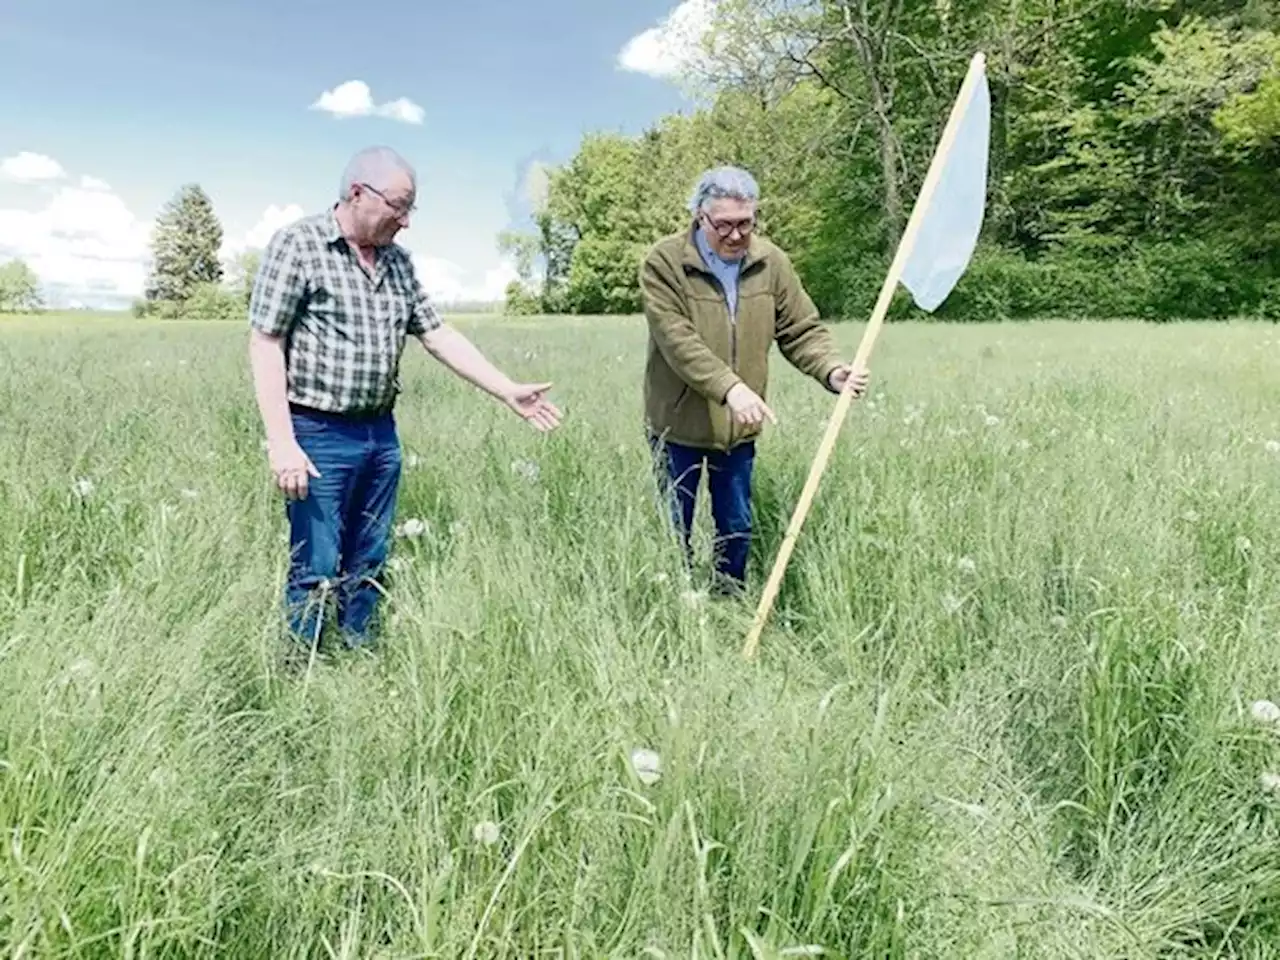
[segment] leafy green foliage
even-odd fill
[[[523,251],[528,262],[549,264],[540,279],[543,309],[588,313],[632,311],[637,280],[630,266],[649,243],[689,222],[683,204],[699,172],[720,162],[746,166],[761,181],[761,229],[788,250],[821,311],[861,319],[871,308],[969,58],[979,48],[987,53],[993,115],[988,210],[980,251],[940,317],[1133,316],[1153,318],[1273,314],[1280,266],[1280,198],[1275,174],[1280,134],[1280,37],[1271,0],[1191,4],[1165,0],[1032,0],[1012,6],[989,0],[904,0],[874,5],[838,0],[721,0],[696,78],[709,97],[700,110],[664,118],[638,137],[592,134],[569,162],[550,171],[550,197]],[[894,317],[919,313],[908,303],[895,305]]]
[[[224,269],[218,256],[224,234],[209,197],[198,184],[188,184],[168,203],[155,224],[152,249],[153,265],[145,293],[146,301],[180,303],[190,298],[201,283],[218,283],[222,278]]]

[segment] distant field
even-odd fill
[[[24,957],[458,957],[1259,958],[1280,956],[1280,726],[1253,718],[1254,701],[1280,698],[1280,387],[1275,326],[1080,324],[887,326],[873,356],[873,397],[853,407],[801,538],[756,664],[739,657],[751,610],[690,593],[654,505],[639,423],[642,320],[458,320],[515,377],[554,379],[566,426],[544,438],[410,347],[399,424],[409,458],[398,519],[422,518],[427,534],[397,541],[390,635],[374,659],[337,658],[303,679],[281,671],[275,618],[285,559],[281,507],[268,482],[240,325],[61,318],[0,322],[0,825],[0,943]],[[822,434],[832,399],[778,360],[771,400],[782,421],[761,444],[754,579],[761,585]],[[633,748],[660,756],[660,779],[638,776]],[[838,329],[852,356],[861,324]]]

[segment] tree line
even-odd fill
[[[1280,318],[1280,5],[1264,0],[720,0],[700,56],[683,78],[702,103],[692,112],[665,117],[638,136],[599,132],[585,137],[571,160],[549,170],[528,232],[503,234],[499,247],[516,260],[520,278],[507,289],[506,309],[513,313],[616,314],[639,310],[637,265],[650,242],[689,223],[685,202],[699,171],[724,162],[747,167],[761,183],[760,229],[788,250],[819,308],[828,316],[866,317],[875,298],[971,55],[985,51],[992,106],[987,215],[972,265],[937,316],[961,319],[1052,317],[1188,318],[1238,316]],[[916,310],[901,291],[890,317],[911,316]]]
[[[255,250],[240,254],[229,273],[220,258],[224,231],[207,194],[198,184],[188,184],[180,188],[158,216],[152,233],[151,264],[143,296],[132,304],[135,316],[162,319],[239,319],[245,315],[260,256]],[[22,259],[14,259],[0,265],[0,312],[39,313],[46,307],[37,273]]]

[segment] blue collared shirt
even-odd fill
[[[725,293],[731,318],[736,321],[736,311],[740,265],[740,261],[729,261],[722,258],[713,250],[704,234],[702,227],[698,226],[695,230],[695,242],[704,262],[719,282]]]

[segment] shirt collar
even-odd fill
[[[332,244],[344,239],[341,229],[336,217],[337,204],[335,203],[327,209],[323,221],[326,242]]]

